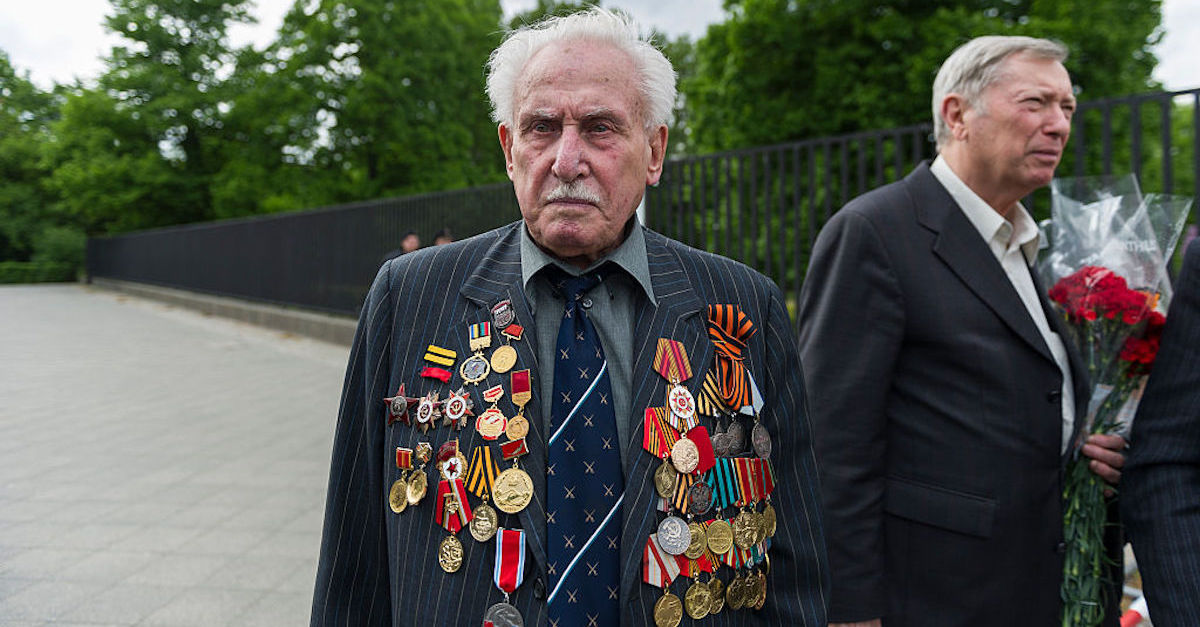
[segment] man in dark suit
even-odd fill
[[[1200,239],[1189,246],[1168,315],[1160,349],[1132,427],[1129,462],[1123,480],[1121,509],[1138,562],[1152,621],[1156,627],[1184,627],[1200,625]]]
[[[1021,37],[980,37],[962,46],[945,61],[934,83],[933,111],[940,156],[901,180],[853,200],[825,225],[814,248],[800,302],[801,356],[806,372],[822,486],[833,586],[829,620],[862,625],[972,627],[1057,624],[1063,550],[1061,478],[1088,397],[1087,375],[1071,354],[1030,266],[1037,252],[1038,229],[1018,200],[1050,181],[1067,141],[1075,101],[1059,43]],[[1084,448],[1102,478],[1117,481],[1122,439],[1095,435]]]
[[[671,64],[621,15],[594,9],[511,33],[489,62],[488,86],[501,145],[524,220],[477,237],[404,255],[383,265],[365,302],[348,368],[336,433],[312,625],[331,625],[513,625],[518,612],[526,625],[678,624],[685,602],[689,613],[708,607],[707,624],[824,625],[828,582],[803,379],[782,293],[768,279],[738,263],[689,248],[642,227],[634,215],[646,186],[660,179],[675,88]],[[703,570],[708,558],[682,565],[650,538],[665,521],[654,479],[667,463],[643,451],[647,408],[700,393],[705,373],[716,360],[709,305],[733,305],[755,325],[739,355],[762,406],[757,419],[776,444],[773,457],[760,437],[754,448],[773,461],[775,533],[741,557],[759,565],[739,568],[737,602],[722,608],[711,599],[727,597]],[[453,528],[469,508],[473,526],[486,508],[475,489],[488,488],[499,514],[496,525],[517,535],[471,537]],[[464,385],[474,414],[462,431],[429,414],[452,412],[451,398],[461,398]],[[430,472],[443,499],[417,498],[403,483]],[[583,356],[561,344],[586,340],[594,331],[600,343]],[[581,461],[585,476],[578,484],[565,485],[564,466]],[[604,409],[571,411],[559,425],[562,406],[583,405],[585,397]],[[696,569],[664,590],[657,587],[683,565]],[[464,465],[467,495],[455,496],[453,473]],[[503,477],[489,477],[484,453],[502,461]],[[693,373],[661,366],[685,353]],[[571,505],[604,498],[609,514]],[[437,452],[422,471],[419,460],[422,441]],[[592,381],[579,396],[560,388],[579,380]],[[572,298],[557,292],[602,276]],[[732,572],[721,565],[715,575],[733,590]],[[590,436],[591,428],[615,428],[616,437]],[[498,361],[500,342],[512,348],[511,362]],[[581,438],[558,438],[563,429],[579,428]],[[602,366],[584,368],[593,349]],[[693,428],[685,439],[702,444],[701,434]],[[700,507],[686,483],[686,489],[688,507]],[[563,527],[572,516],[588,528]],[[769,468],[746,458],[746,470]],[[467,459],[455,461],[452,441]],[[482,365],[492,348],[491,369]]]

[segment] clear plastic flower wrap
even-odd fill
[[[1064,483],[1064,538],[1067,546],[1061,590],[1064,626],[1099,625],[1104,617],[1106,582],[1104,535],[1107,511],[1105,491],[1112,489],[1088,468],[1088,459],[1078,451],[1089,434],[1126,434],[1158,349],[1171,290],[1167,264],[1176,247],[1191,205],[1191,198],[1140,193],[1136,179],[1131,175],[1122,178],[1094,177],[1055,179],[1052,183],[1052,217],[1048,228],[1049,244],[1037,266],[1052,305],[1065,323],[1067,334],[1084,361],[1091,385],[1090,398],[1075,401],[1087,403],[1086,418],[1072,452]]]

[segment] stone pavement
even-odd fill
[[[307,625],[314,580],[336,408],[348,349],[78,285],[0,286],[0,625]]]

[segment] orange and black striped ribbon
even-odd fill
[[[476,446],[472,454],[472,458],[469,464],[467,490],[481,498],[486,498],[492,491],[495,479],[499,472],[498,466],[491,456],[490,448],[486,446]]]
[[[676,490],[672,502],[675,509],[685,514],[687,513],[688,498],[688,490],[694,482],[694,477],[690,474],[679,473],[676,482]]]
[[[709,305],[707,309],[709,335],[714,345],[716,356],[715,373],[718,393],[721,401],[728,407],[734,411],[751,404],[749,385],[742,355],[747,346],[747,342],[757,330],[749,319],[736,305],[726,304],[724,305]]]
[[[685,348],[679,341],[659,337],[653,364],[653,369],[671,383],[680,383],[690,378],[693,373]]]

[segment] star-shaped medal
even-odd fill
[[[419,398],[405,396],[405,385],[401,384],[395,396],[383,399],[387,405],[388,411],[388,424],[389,426],[398,420],[409,425],[409,411],[411,407],[419,402]]]
[[[416,414],[416,421],[421,428],[423,433],[433,426],[437,418],[441,416],[441,405],[438,392],[432,392],[419,399]]]
[[[455,423],[456,428],[461,430],[466,425],[468,416],[473,416],[473,401],[469,393],[465,391],[465,387],[460,387],[457,391],[451,392],[443,404],[444,410],[444,419],[443,426],[448,426]]]

